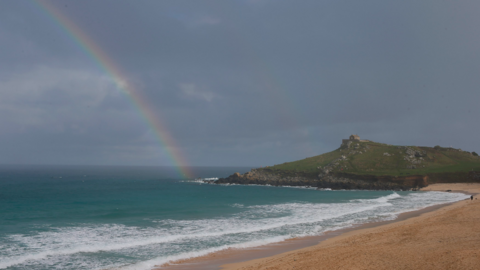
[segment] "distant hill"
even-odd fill
[[[219,179],[216,183],[260,184],[283,185],[305,185],[323,188],[347,189],[351,188],[366,189],[413,189],[425,186],[432,183],[449,182],[480,182],[480,159],[478,155],[459,149],[441,147],[397,146],[362,140],[357,135],[353,135],[347,140],[343,140],[340,148],[324,154],[300,160],[262,168],[258,168],[244,174],[236,174],[223,179]]]
[[[315,172],[328,170],[330,172],[347,172],[353,174],[384,175],[402,176],[403,175],[425,175],[431,173],[456,172],[461,171],[480,170],[480,158],[469,152],[458,149],[441,147],[397,146],[373,142],[352,142],[349,146],[345,143],[339,148],[331,152],[297,161],[282,164],[269,167],[272,170]]]

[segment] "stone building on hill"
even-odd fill
[[[353,134],[348,138],[350,139],[343,139],[342,141],[342,145],[344,144],[348,146],[348,147],[354,142],[368,142],[368,140],[362,140],[359,138],[361,137],[355,134]]]
[[[360,137],[357,135],[351,135],[349,138],[350,141],[360,141]]]
[[[360,137],[357,135],[353,135],[353,134],[348,138],[350,139],[344,139],[342,140],[342,144],[345,144],[349,142],[358,142],[360,141]]]

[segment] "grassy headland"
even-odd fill
[[[352,140],[344,140],[340,148],[324,154],[300,160],[267,167],[254,169],[244,174],[236,173],[226,178],[221,178],[214,183],[277,185],[311,186],[320,188],[343,189],[414,190],[435,183],[457,183],[480,182],[480,157],[473,152],[472,153],[458,149],[441,147],[397,146],[368,141]]]
[[[411,175],[425,175],[437,173],[445,173],[464,172],[480,170],[480,158],[469,152],[458,149],[441,147],[397,146],[367,141],[369,142],[352,142],[350,145],[344,144],[339,148],[331,152],[297,161],[284,163],[279,165],[271,166],[264,168],[273,171],[286,171],[310,173],[317,173],[323,170],[328,169],[330,173],[344,173],[362,175],[385,175],[397,177]]]

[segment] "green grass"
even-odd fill
[[[469,153],[454,148],[406,146],[415,151],[426,151],[421,164],[416,164],[417,169],[408,169],[407,166],[413,164],[403,158],[406,156],[406,149],[402,147],[372,142],[359,142],[357,150],[353,147],[358,144],[354,142],[349,148],[343,146],[331,152],[301,160],[268,167],[271,171],[289,172],[319,173],[321,170],[317,167],[323,167],[335,160],[343,155],[347,157],[347,160],[338,161],[339,165],[332,172],[340,172],[364,175],[391,175],[395,176],[424,175],[431,173],[460,172],[466,172],[472,170],[480,170],[480,158]],[[384,156],[383,153],[388,153],[392,156]]]

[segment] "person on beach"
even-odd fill
[[[473,195],[471,195],[471,200],[473,200]]]

